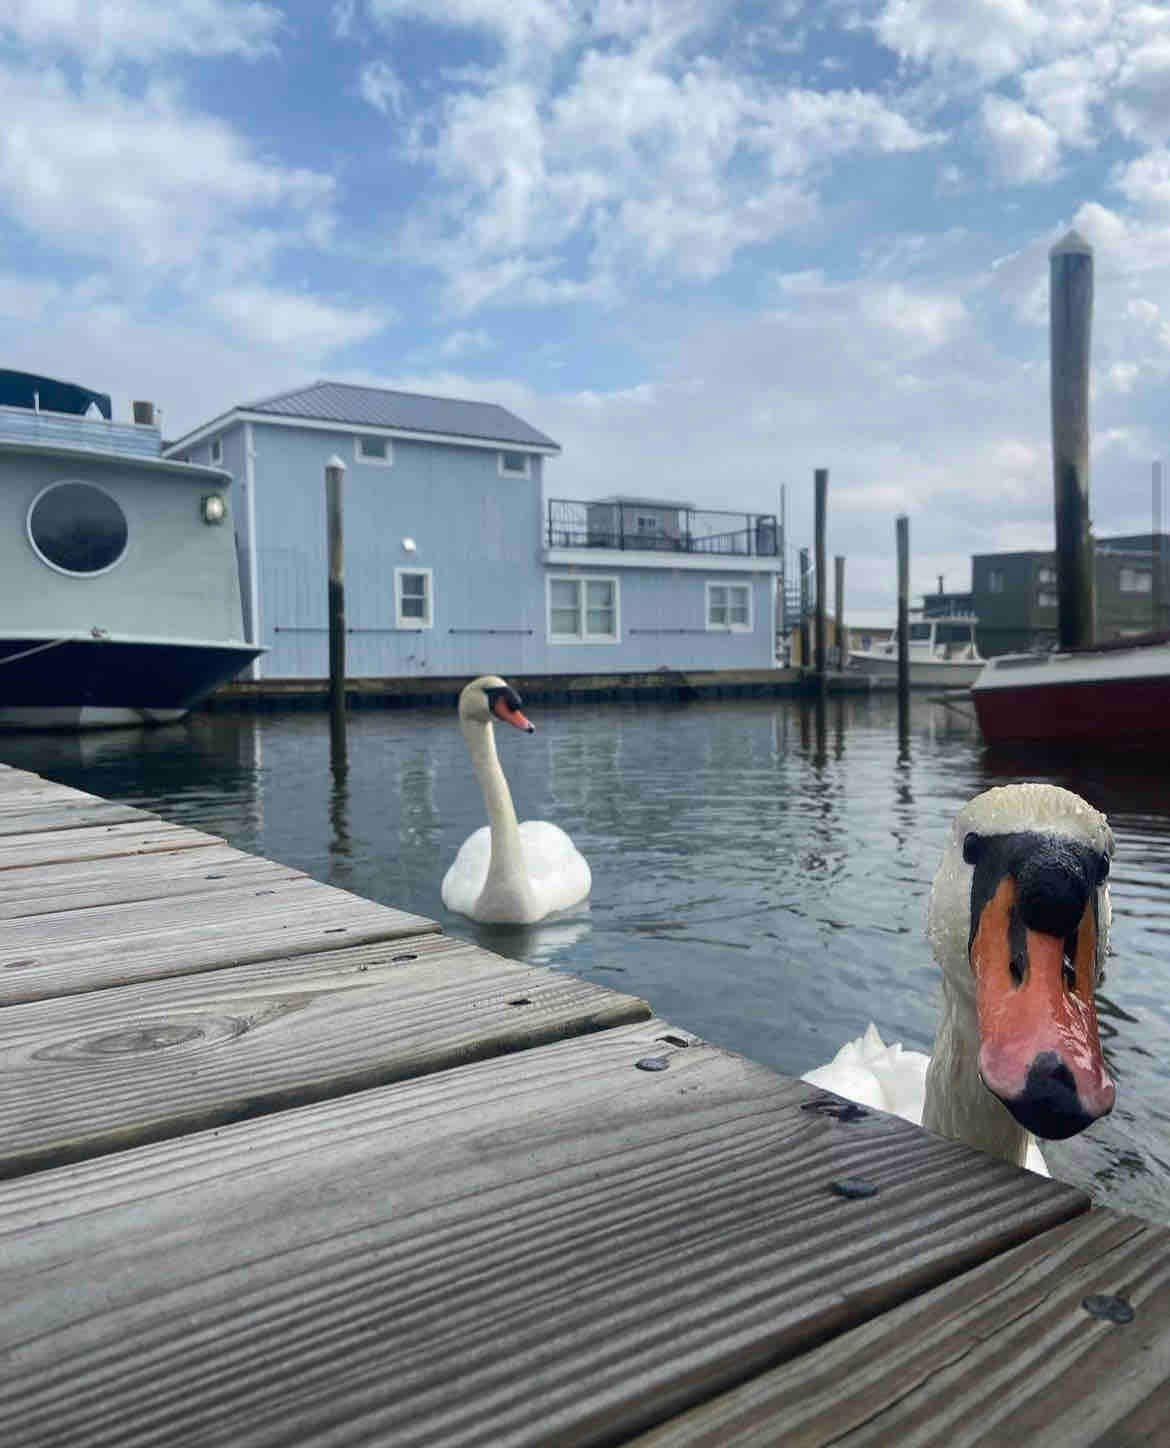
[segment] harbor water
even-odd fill
[[[0,760],[202,830],[367,897],[435,918],[445,930],[511,957],[562,969],[646,998],[660,1016],[792,1076],[824,1062],[872,1019],[886,1038],[929,1052],[936,1019],[939,977],[923,935],[927,897],[951,818],[967,798],[992,785],[1039,778],[1075,789],[1108,814],[1115,833],[1112,954],[1100,1006],[1106,1054],[1119,1086],[1117,1110],[1081,1137],[1045,1148],[1054,1174],[1084,1187],[1100,1202],[1170,1222],[1170,770],[1161,758],[994,754],[983,747],[974,721],[959,709],[915,698],[908,731],[899,733],[893,696],[831,698],[822,710],[789,699],[529,707],[537,733],[496,730],[520,818],[548,818],[568,831],[593,868],[590,900],[564,916],[524,930],[480,926],[443,908],[439,884],[461,841],[486,818],[453,710],[359,711],[351,715],[347,772],[330,769],[328,719],[320,713],[198,715],[165,729],[68,736],[17,734],[0,737]]]

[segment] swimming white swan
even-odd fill
[[[522,713],[520,696],[502,679],[491,675],[475,679],[462,690],[459,700],[459,721],[483,794],[489,821],[465,840],[440,887],[445,907],[484,922],[527,924],[577,904],[590,893],[591,868],[562,829],[545,821],[518,822],[512,799],[496,750],[492,720],[499,719],[531,734],[535,728]]]
[[[845,1045],[834,1060],[802,1077],[806,1082],[911,1120],[935,1132],[1047,1175],[1033,1135],[1054,1140],[1073,1136],[1113,1108],[1115,1093],[1100,1047],[1094,992],[1103,975],[1111,911],[1106,879],[1114,841],[1105,817],[1074,793],[1054,786],[1032,783],[991,789],[973,799],[958,813],[931,891],[926,932],[943,975],[942,1008],[932,1057],[884,1044],[872,1023],[864,1036]]]

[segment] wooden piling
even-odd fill
[[[827,599],[826,526],[828,470],[820,467],[814,474],[815,507],[814,534],[816,577],[815,625],[815,664],[818,688],[824,693],[826,680],[826,603]]]
[[[1051,398],[1058,594],[1058,633],[1060,649],[1069,649],[1091,645],[1094,633],[1094,574],[1089,512],[1089,419],[1088,402],[1093,281],[1093,251],[1089,244],[1074,230],[1050,249],[1050,344]]]
[[[1152,584],[1152,616],[1151,625],[1154,630],[1161,630],[1164,626],[1165,588],[1165,559],[1163,543],[1162,498],[1163,493],[1162,466],[1160,460],[1152,463],[1152,536],[1151,540]]]
[[[806,547],[799,550],[800,582],[800,620],[799,624],[800,664],[801,668],[807,670],[810,662],[809,597],[809,552]]]
[[[334,768],[344,764],[346,745],[345,683],[346,677],[345,634],[344,561],[342,488],[346,466],[335,453],[330,459],[325,468],[328,578],[329,676],[330,681],[329,698],[331,740]]]
[[[896,520],[898,597],[897,612],[897,684],[899,713],[902,717],[908,709],[909,701],[909,523],[907,515],[899,515]]]
[[[835,630],[837,649],[837,666],[839,670],[844,670],[848,662],[844,622],[844,594],[845,558],[841,555],[835,555]]]

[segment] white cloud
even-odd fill
[[[402,118],[406,108],[406,93],[402,81],[393,67],[385,60],[377,59],[364,66],[359,74],[359,92],[362,98],[384,114]]]
[[[430,0],[368,0],[368,12],[374,21],[386,26],[399,19],[420,20],[436,26],[452,29],[468,28],[479,31],[496,41],[502,48],[507,59],[524,60],[554,54],[567,44],[575,31],[578,21],[573,0],[495,0],[445,0],[441,7]]]
[[[1160,148],[1148,152],[1118,170],[1115,174],[1114,183],[1117,189],[1136,207],[1144,211],[1157,211],[1170,212],[1170,151]]]
[[[0,133],[0,203],[14,220],[57,250],[105,258],[112,266],[140,264],[161,274],[203,262],[228,271],[266,259],[275,243],[273,228],[304,232],[331,209],[333,180],[305,169],[283,167],[257,159],[247,144],[223,122],[187,111],[170,93],[156,86],[138,100],[96,81],[75,92],[60,71],[37,73],[0,68],[0,88],[5,96],[7,116]]]
[[[1086,54],[1065,57],[1023,73],[1020,78],[1021,92],[1030,109],[1043,118],[1065,145],[1084,147],[1093,144],[1093,111],[1103,102],[1116,69],[1117,55],[1115,47],[1108,45]]]
[[[921,64],[957,64],[972,68],[984,81],[993,81],[1020,69],[1033,53],[1038,41],[1044,36],[1051,17],[1045,16],[1044,7],[1025,0],[887,0],[873,26],[881,42],[906,60]]]
[[[439,355],[446,359],[452,359],[489,350],[493,343],[488,333],[480,328],[476,330],[458,330],[450,334],[439,346]]]
[[[862,317],[880,328],[888,328],[900,334],[914,345],[929,351],[947,341],[968,316],[960,297],[953,295],[925,294],[898,283],[873,287],[862,292],[860,302]]]
[[[981,119],[999,175],[1009,183],[1022,184],[1052,179],[1057,174],[1061,151],[1059,135],[1047,122],[1018,103],[1000,95],[989,95],[984,98],[981,110]]]
[[[76,54],[85,64],[103,67],[122,60],[145,62],[169,54],[200,56],[240,55],[254,57],[271,51],[284,20],[278,7],[255,0],[6,0],[0,16],[0,35],[35,51],[64,51]]]
[[[334,34],[341,39],[350,39],[354,33],[357,5],[357,0],[335,0],[331,12]]]
[[[1128,54],[1120,70],[1116,112],[1119,127],[1123,134],[1153,145],[1165,144],[1170,138],[1170,15],[1163,10],[1161,18],[1164,30]]]
[[[260,345],[276,349],[291,348],[304,357],[314,358],[367,339],[385,328],[391,318],[386,314],[376,314],[365,308],[347,308],[324,302],[312,296],[260,286],[239,286],[213,294],[208,301],[215,313],[231,325],[234,333]]]
[[[776,87],[707,57],[681,64],[656,33],[628,49],[585,49],[568,81],[554,97],[536,74],[450,95],[434,118],[434,142],[416,145],[411,159],[431,164],[447,188],[428,215],[413,216],[405,236],[411,255],[448,275],[447,301],[457,311],[495,300],[615,296],[638,274],[709,279],[724,271],[744,247],[767,242],[805,225],[818,213],[815,180],[838,155],[905,152],[935,143],[940,137],[922,130],[875,95],[851,89],[828,92]],[[562,270],[559,252],[572,240],[585,258],[571,274]]]

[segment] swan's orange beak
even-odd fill
[[[528,733],[535,733],[535,727],[520,710],[509,705],[505,695],[502,693],[496,696],[492,705],[492,710],[496,717],[509,724]]]
[[[970,957],[976,980],[976,999],[981,1045],[978,1068],[985,1084],[1026,1128],[1047,1139],[1064,1139],[1079,1132],[1114,1108],[1115,1088],[1106,1068],[1100,1043],[1094,993],[1097,928],[1093,897],[1084,900],[1079,919],[1071,918],[1067,937],[1028,927],[1020,915],[1018,882],[1006,874],[983,908],[971,944]]]

